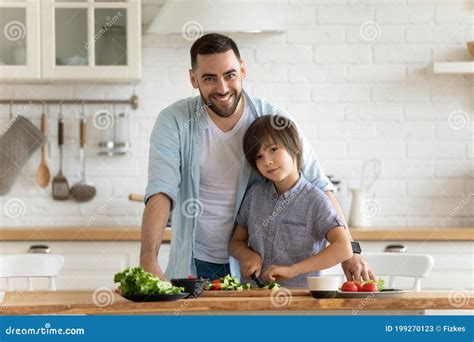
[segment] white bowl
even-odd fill
[[[322,276],[320,277],[307,277],[308,287],[311,293],[314,298],[334,298],[337,294],[338,289],[340,284],[340,277],[336,276]]]

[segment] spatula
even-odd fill
[[[58,141],[60,162],[59,163],[59,172],[57,176],[53,180],[52,187],[52,191],[53,199],[58,200],[65,200],[69,198],[69,187],[68,182],[62,172],[63,158],[64,131],[63,117],[60,109],[60,111],[58,118]]]

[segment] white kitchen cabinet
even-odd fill
[[[2,1],[0,3],[0,27],[2,31],[0,38],[0,79],[17,79],[21,80],[30,79],[39,79],[41,75],[40,41],[40,5],[39,1]]]
[[[45,0],[42,4],[42,41],[43,45],[42,62],[43,79],[65,79],[107,81],[125,81],[136,80],[140,78],[141,28],[140,0],[124,0],[120,1],[82,0],[77,1]]]
[[[45,244],[49,246],[52,254],[61,254],[64,258],[64,267],[60,275],[57,280],[57,290],[83,289],[94,290],[100,287],[107,287],[113,290],[117,286],[113,281],[114,274],[121,271],[127,267],[134,267],[139,265],[140,247],[140,241],[98,241],[94,242],[86,241],[60,241],[42,242],[8,241],[1,244],[0,249],[2,254],[27,253],[31,245]],[[165,269],[167,265],[169,252],[169,244],[163,244],[161,248],[159,258],[161,266]],[[33,279],[33,287],[36,289],[47,289],[47,279]],[[25,288],[26,283],[24,279],[14,279],[11,283],[13,288]],[[0,289],[6,288],[5,282],[0,279]]]
[[[3,27],[14,26],[11,32],[19,37],[14,36],[14,42],[8,34],[1,38],[0,58],[4,65],[0,65],[0,81],[29,80],[33,81],[64,80],[79,80],[101,82],[127,82],[137,80],[141,77],[141,13],[140,0],[74,0],[15,1],[7,2],[0,0],[1,15],[0,20]]]
[[[384,252],[387,245],[404,245],[407,249],[407,253],[415,253],[428,254],[433,256],[435,262],[432,270],[427,278],[422,279],[421,284],[422,290],[451,290],[455,289],[474,290],[474,270],[473,249],[474,245],[472,241],[360,241],[363,252]],[[396,282],[396,287],[406,288],[410,288],[413,282],[412,279],[404,278],[399,277]],[[337,267],[325,272],[328,274],[337,274],[343,271]]]

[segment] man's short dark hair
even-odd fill
[[[192,69],[196,69],[197,65],[197,55],[209,55],[228,52],[226,51],[232,50],[239,61],[241,59],[239,50],[235,42],[230,38],[226,36],[216,33],[211,33],[204,35],[195,41],[192,46],[190,51],[191,57],[191,63]]]
[[[243,148],[245,156],[249,164],[254,170],[259,171],[256,165],[256,157],[262,145],[268,143],[273,143],[285,148],[290,155],[297,163],[298,170],[300,170],[302,161],[302,143],[299,137],[297,129],[293,122],[286,117],[279,115],[266,115],[256,119],[248,128],[244,135],[243,142]]]

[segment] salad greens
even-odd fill
[[[144,295],[153,294],[178,294],[184,292],[184,287],[175,287],[169,282],[158,279],[154,274],[144,271],[142,267],[127,268],[122,272],[115,274],[114,279],[115,284],[120,282],[119,289],[123,295],[136,295],[140,294]]]
[[[374,281],[373,282],[377,285],[378,291],[382,291],[384,288],[385,283],[383,279],[379,278],[378,280]]]

